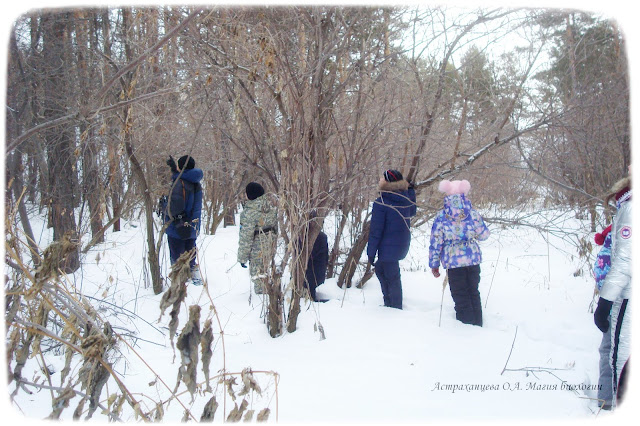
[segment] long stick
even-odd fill
[[[439,324],[439,328],[441,325],[441,321],[443,306],[444,295],[446,286],[448,282],[448,273],[445,273],[445,276],[443,282],[442,289],[442,293],[440,309]]]

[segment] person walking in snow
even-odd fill
[[[599,363],[599,374],[597,398],[602,404],[602,408],[606,410],[611,410],[613,397],[613,373],[609,359],[611,351],[611,334],[609,328],[603,335],[599,349],[600,360]],[[611,265],[611,248],[612,236],[611,232],[612,225],[608,225],[601,233],[596,233],[594,239],[596,244],[602,247],[598,253],[594,266],[594,276],[596,284],[596,292],[599,293],[607,273]]]
[[[630,353],[631,292],[632,278],[631,254],[632,248],[632,201],[631,179],[629,175],[615,184],[606,200],[606,205],[615,197],[617,209],[611,228],[611,265],[600,290],[600,296],[597,307],[594,313],[594,322],[600,331],[611,334],[611,345],[609,358],[612,371],[612,395],[617,396],[612,399],[612,409],[622,400],[625,388],[627,365]]]
[[[195,160],[189,154],[179,158],[177,164],[171,155],[167,163],[171,169],[172,177],[171,193],[168,198],[164,216],[165,223],[170,222],[166,230],[170,255],[171,266],[175,263],[182,254],[196,248],[196,240],[200,229],[202,202],[202,188],[200,183],[203,177],[203,171],[195,166]],[[193,285],[202,285],[202,279],[196,261],[195,253],[190,262]]]
[[[378,187],[380,194],[373,204],[367,250],[368,262],[375,267],[375,273],[380,283],[383,296],[384,306],[402,309],[403,299],[399,261],[405,258],[408,253],[411,239],[410,224],[411,217],[416,216],[416,195],[412,185],[396,170],[386,170],[379,182]]]
[[[441,266],[447,270],[449,284],[452,297],[455,305],[456,319],[466,324],[483,326],[481,299],[479,291],[480,273],[480,265],[482,261],[482,253],[477,241],[484,241],[490,236],[490,232],[479,213],[474,209],[467,195],[471,187],[467,180],[455,181],[443,180],[439,185],[439,191],[445,194],[444,201],[444,207],[437,216],[432,226],[429,251],[429,265],[435,278],[440,276],[439,267]]]
[[[248,261],[251,279],[254,284],[254,290],[256,294],[262,294],[266,292],[267,276],[269,266],[275,254],[277,238],[277,210],[271,205],[263,187],[259,183],[251,182],[246,187],[247,200],[243,204],[243,209],[240,215],[239,241],[237,259],[243,268],[247,268]]]
[[[311,299],[315,302],[319,302],[316,292],[316,288],[325,282],[328,263],[328,257],[329,253],[328,248],[328,237],[321,229],[311,250],[307,264],[304,286],[309,292]],[[312,213],[312,220],[315,220],[316,215]]]

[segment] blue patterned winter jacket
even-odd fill
[[[481,250],[477,242],[485,240],[489,237],[490,233],[482,218],[473,208],[470,201],[462,194],[449,195],[444,198],[444,208],[437,216],[432,227],[429,251],[429,266],[434,269],[442,265],[444,269],[449,269],[480,264],[482,260]]]

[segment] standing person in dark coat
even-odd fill
[[[328,262],[328,239],[326,234],[321,230],[315,241],[309,257],[305,274],[305,286],[309,291],[311,298],[314,302],[318,302],[316,292],[316,288],[325,282]]]
[[[380,282],[383,295],[384,306],[402,309],[402,291],[399,261],[405,258],[408,253],[411,239],[410,220],[416,213],[416,198],[414,189],[398,170],[386,170],[379,182],[380,195],[373,203],[367,250],[368,261],[375,267],[375,272]]]
[[[490,232],[481,217],[472,206],[466,195],[470,189],[470,184],[467,180],[455,181],[443,180],[439,185],[439,191],[445,194],[443,210],[437,215],[432,227],[429,252],[429,265],[435,278],[440,276],[439,268],[441,264],[447,270],[450,290],[455,304],[456,319],[464,323],[483,326],[481,299],[478,288],[480,280],[480,264],[482,260],[482,253],[477,241],[484,241],[490,236]]]
[[[171,264],[173,265],[183,253],[196,248],[196,240],[200,229],[202,202],[202,188],[200,183],[203,177],[203,171],[195,166],[195,160],[191,157],[186,155],[180,157],[177,164],[171,156],[167,162],[172,172],[172,190],[165,215],[165,222],[171,221],[166,231],[170,253]],[[196,263],[196,255],[190,262],[192,277],[192,284],[197,285],[202,285],[202,279]],[[172,216],[171,212],[176,212]]]

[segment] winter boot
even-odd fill
[[[202,278],[198,266],[195,266],[195,267],[191,269],[191,274],[192,284],[198,286],[199,286],[203,285]]]

